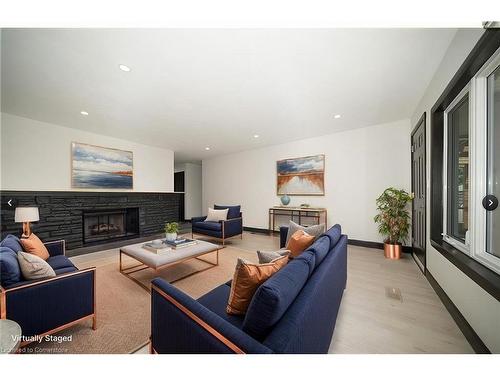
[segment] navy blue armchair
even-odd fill
[[[46,262],[55,270],[56,276],[38,280],[25,280],[6,286],[0,286],[0,297],[1,319],[9,319],[17,322],[21,327],[23,336],[32,336],[37,335],[42,336],[55,333],[87,319],[92,319],[92,328],[96,330],[96,291],[95,286],[96,268],[91,268],[80,270],[65,256],[65,241],[61,240],[47,243],[45,245],[50,255]],[[30,342],[23,342],[22,345],[28,344]]]
[[[214,205],[214,209],[228,209],[228,213],[227,220],[222,220],[218,222],[206,221],[207,216],[197,217],[193,217],[191,221],[192,225],[192,238],[194,238],[194,234],[200,234],[222,240],[222,244],[224,245],[226,239],[239,235],[242,236],[243,228],[241,206],[226,206]]]

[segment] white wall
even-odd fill
[[[173,192],[173,178],[174,156],[173,151],[100,135],[16,116],[1,112],[1,190],[71,190],[71,145],[72,141],[132,151],[134,159],[134,191],[143,192]]]
[[[245,226],[268,229],[268,208],[281,203],[276,193],[276,161],[281,159],[319,154],[325,154],[325,196],[320,197],[300,196],[292,196],[290,206],[304,203],[327,208],[329,225],[339,222],[350,238],[371,241],[382,241],[372,217],[376,214],[375,200],[386,187],[393,186],[409,190],[410,182],[410,166],[409,119],[397,122],[336,133],[273,146],[226,155],[203,161],[203,211],[214,204],[241,204]]]
[[[426,258],[427,268],[483,341],[492,352],[500,353],[500,302],[487,293],[471,279],[450,262],[433,247],[430,242],[430,210],[427,209],[427,247]],[[458,31],[436,73],[412,117],[412,128],[416,125],[423,112],[426,111],[427,137],[427,207],[430,207],[430,133],[430,119],[431,109],[450,81],[481,36],[484,30],[480,29],[467,29]]]
[[[190,219],[194,217],[202,215],[202,165],[191,163],[182,163],[180,164],[175,164],[175,172],[184,171],[185,185],[185,192],[184,196],[185,208],[185,219]]]

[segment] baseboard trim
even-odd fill
[[[425,275],[430,284],[446,308],[473,349],[478,354],[491,354],[491,352],[484,343],[467,321],[453,302],[427,269]]]
[[[363,240],[351,239],[349,237],[348,242],[349,245],[378,249],[382,249],[384,248],[384,244],[380,242],[368,241]],[[403,253],[412,253],[412,248],[408,246],[403,246]]]
[[[278,233],[278,231],[271,231],[267,229],[252,227],[250,227],[244,226],[243,229],[245,231],[259,233],[265,234]]]

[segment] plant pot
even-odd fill
[[[386,258],[393,259],[399,259],[401,258],[402,250],[402,245],[400,244],[396,244],[384,243],[384,254]]]
[[[173,241],[177,239],[177,233],[173,232],[175,233],[166,233],[166,240],[169,241]]]

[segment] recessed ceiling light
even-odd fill
[[[121,64],[120,63],[119,67],[122,71],[129,72],[131,71],[131,68],[125,65]]]
[[[210,150],[210,147],[205,147],[205,150],[208,151]]]
[[[254,134],[253,137],[255,138],[259,138],[259,135],[258,134]]]
[[[335,117],[333,118],[337,119],[341,118],[341,115],[339,114],[337,114],[333,116]]]
[[[89,113],[85,111],[81,111],[81,113],[80,111],[81,115],[88,116],[89,114]]]

